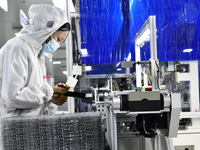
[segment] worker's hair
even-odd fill
[[[70,24],[68,22],[64,24],[57,30],[62,31],[70,31],[71,29],[70,28]]]

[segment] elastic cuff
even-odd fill
[[[46,90],[46,94],[48,102],[51,98],[52,100],[53,91],[52,87],[47,83],[44,83],[42,86],[42,88]]]

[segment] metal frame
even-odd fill
[[[72,41],[72,34],[70,31],[67,39],[66,42],[66,62],[67,74],[67,78],[70,78],[68,77],[73,76],[73,56]],[[70,113],[74,113],[75,111],[75,104],[74,100],[75,101],[73,97],[69,97],[67,103],[68,101],[68,112]],[[70,1],[66,1],[67,6],[66,13],[70,24],[71,20],[70,4]],[[73,91],[75,89],[69,89]]]
[[[188,61],[185,63],[189,64],[189,72],[183,73],[179,73],[177,72],[176,76],[176,80],[177,82],[184,81],[189,81],[190,83],[190,112],[181,112],[180,118],[191,118],[192,122],[192,125],[187,127],[187,129],[185,130],[180,130],[179,129],[177,138],[173,138],[173,143],[177,150],[180,149],[190,148],[194,150],[199,150],[200,145],[199,141],[200,135],[200,123],[199,100],[199,86],[198,67],[198,61]]]
[[[119,150],[120,145],[118,143],[119,133],[118,135],[117,128],[117,123],[121,118],[118,117],[122,115],[126,116],[127,117],[123,120],[128,120],[127,118],[128,116],[129,120],[134,120],[134,117],[138,115],[139,114],[151,114],[155,113],[158,114],[162,112],[171,112],[171,117],[169,127],[168,136],[170,137],[174,137],[177,135],[178,129],[179,120],[181,108],[180,105],[180,95],[178,94],[172,94],[172,98],[174,102],[171,107],[171,111],[168,109],[162,111],[158,111],[138,112],[134,112],[115,110],[114,108],[115,104],[111,102],[109,103],[105,103],[106,105],[105,110],[106,108],[106,116],[107,136],[107,140],[109,145],[112,150]],[[137,150],[161,150],[159,149],[166,150],[174,150],[173,144],[170,138],[165,137],[158,134],[154,139],[147,139],[142,136],[137,136],[139,135],[133,133],[131,134],[126,136],[131,138],[131,137],[135,136],[135,138],[139,138],[139,144]],[[130,145],[128,149],[131,149]]]
[[[144,24],[136,35],[135,38],[135,61],[141,61],[140,50],[140,44],[137,44],[137,42],[142,36],[145,32],[146,30],[150,30],[150,46],[151,58],[156,61],[157,61],[157,48],[156,31],[156,16],[149,16],[149,17],[145,22]],[[136,76],[137,80],[136,81],[136,85],[137,87],[141,87],[141,65],[139,64],[140,65],[136,65]],[[154,74],[154,72],[152,72],[152,89],[155,90],[157,86],[157,74]]]
[[[95,79],[99,78],[97,79],[104,78],[108,78],[108,76],[112,76],[112,78],[125,78],[130,76],[126,74],[114,74],[110,75],[106,74],[99,74],[97,75],[86,75],[86,79]]]
[[[188,64],[189,62],[189,72],[187,73],[178,73],[177,71],[176,77],[177,77],[176,81],[178,82],[183,81],[190,81],[190,111],[192,115],[195,113],[197,113],[195,116],[197,117],[193,117],[192,118],[192,126],[195,127],[200,127],[200,119],[199,121],[200,115],[197,119],[198,116],[197,116],[199,109],[199,87],[198,66],[198,61],[187,61]],[[186,118],[184,116],[185,113],[186,115],[186,116],[190,114],[189,112],[182,112],[181,115],[182,118]]]
[[[109,145],[112,150],[117,150],[117,127],[116,114],[115,114],[111,111],[113,110],[108,108],[111,106],[107,105],[106,108],[106,114],[107,120],[106,118],[107,123],[106,121],[107,129],[107,133],[110,133],[107,136],[107,140]]]

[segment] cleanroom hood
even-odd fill
[[[21,30],[18,34],[19,35],[24,36],[22,35],[27,35],[29,36],[40,44],[42,45],[48,38],[50,36],[64,24],[68,22],[68,20],[65,14],[62,10],[58,8],[53,5],[43,4],[32,4],[28,12],[29,18],[29,25],[28,25]]]

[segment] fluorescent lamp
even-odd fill
[[[81,49],[82,56],[83,55],[88,55],[88,53],[87,49]]]
[[[126,60],[126,61],[130,61],[131,59],[131,54],[130,52]]]
[[[67,75],[67,71],[63,71],[63,74]]]
[[[7,13],[8,9],[8,4],[7,0],[1,0],[0,4],[0,8],[1,6]]]
[[[121,71],[121,68],[118,68],[117,71]]]
[[[53,64],[61,64],[61,61],[53,61]]]
[[[150,37],[148,36],[150,36],[150,32],[149,28],[147,29],[146,29],[142,35],[136,40],[136,44],[139,45],[146,41],[149,41]]]
[[[85,66],[85,71],[91,71],[92,69],[92,67],[90,66]]]
[[[188,52],[188,53],[194,50],[192,49],[184,49],[183,52]]]

